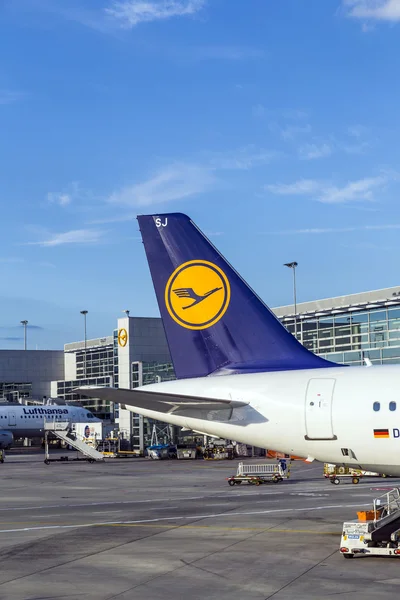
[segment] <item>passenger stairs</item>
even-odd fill
[[[89,462],[104,460],[104,455],[88,444],[83,440],[79,439],[72,428],[72,423],[69,421],[55,421],[45,421],[44,426],[46,442],[46,460],[49,461],[47,438],[49,431],[57,437],[83,454]]]
[[[373,500],[373,509],[365,511],[358,512],[358,521],[344,522],[342,534],[340,551],[345,558],[352,558],[357,554],[369,555],[400,556],[400,492],[399,488],[395,488]]]

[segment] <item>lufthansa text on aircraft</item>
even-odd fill
[[[24,414],[28,414],[30,415],[34,414],[45,415],[55,415],[68,414],[68,410],[66,409],[61,409],[57,408],[53,409],[47,408],[23,408],[23,410]]]

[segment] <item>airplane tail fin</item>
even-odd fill
[[[331,367],[336,365],[311,353],[296,340],[191,220],[188,216],[178,213],[138,216],[138,221],[177,378],[199,377],[212,374],[254,372]]]

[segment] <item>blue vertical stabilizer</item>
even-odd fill
[[[179,213],[139,216],[138,220],[164,326],[177,378],[197,377],[226,372],[255,372],[334,367],[334,363],[328,362],[305,349],[284,327],[270,310],[187,216]]]

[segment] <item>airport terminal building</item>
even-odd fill
[[[354,365],[362,364],[365,358],[369,358],[373,364],[387,364],[400,363],[400,288],[395,287],[385,289],[298,304],[295,315],[294,304],[273,309],[275,314],[306,348],[323,357],[334,362]]]
[[[63,351],[0,351],[0,400],[39,401],[45,396],[62,399],[68,402],[79,402],[99,417],[114,422],[121,436],[130,441],[134,449],[143,449],[149,442],[154,423],[110,402],[81,397],[75,389],[83,385],[110,386],[132,389],[140,385],[174,379],[174,372],[161,318],[126,317],[118,319],[116,328],[110,335],[100,338],[66,344]],[[367,357],[374,364],[400,364],[400,286],[386,289],[297,304],[274,308],[273,312],[285,326],[305,347],[331,361],[351,365],[361,365]]]

